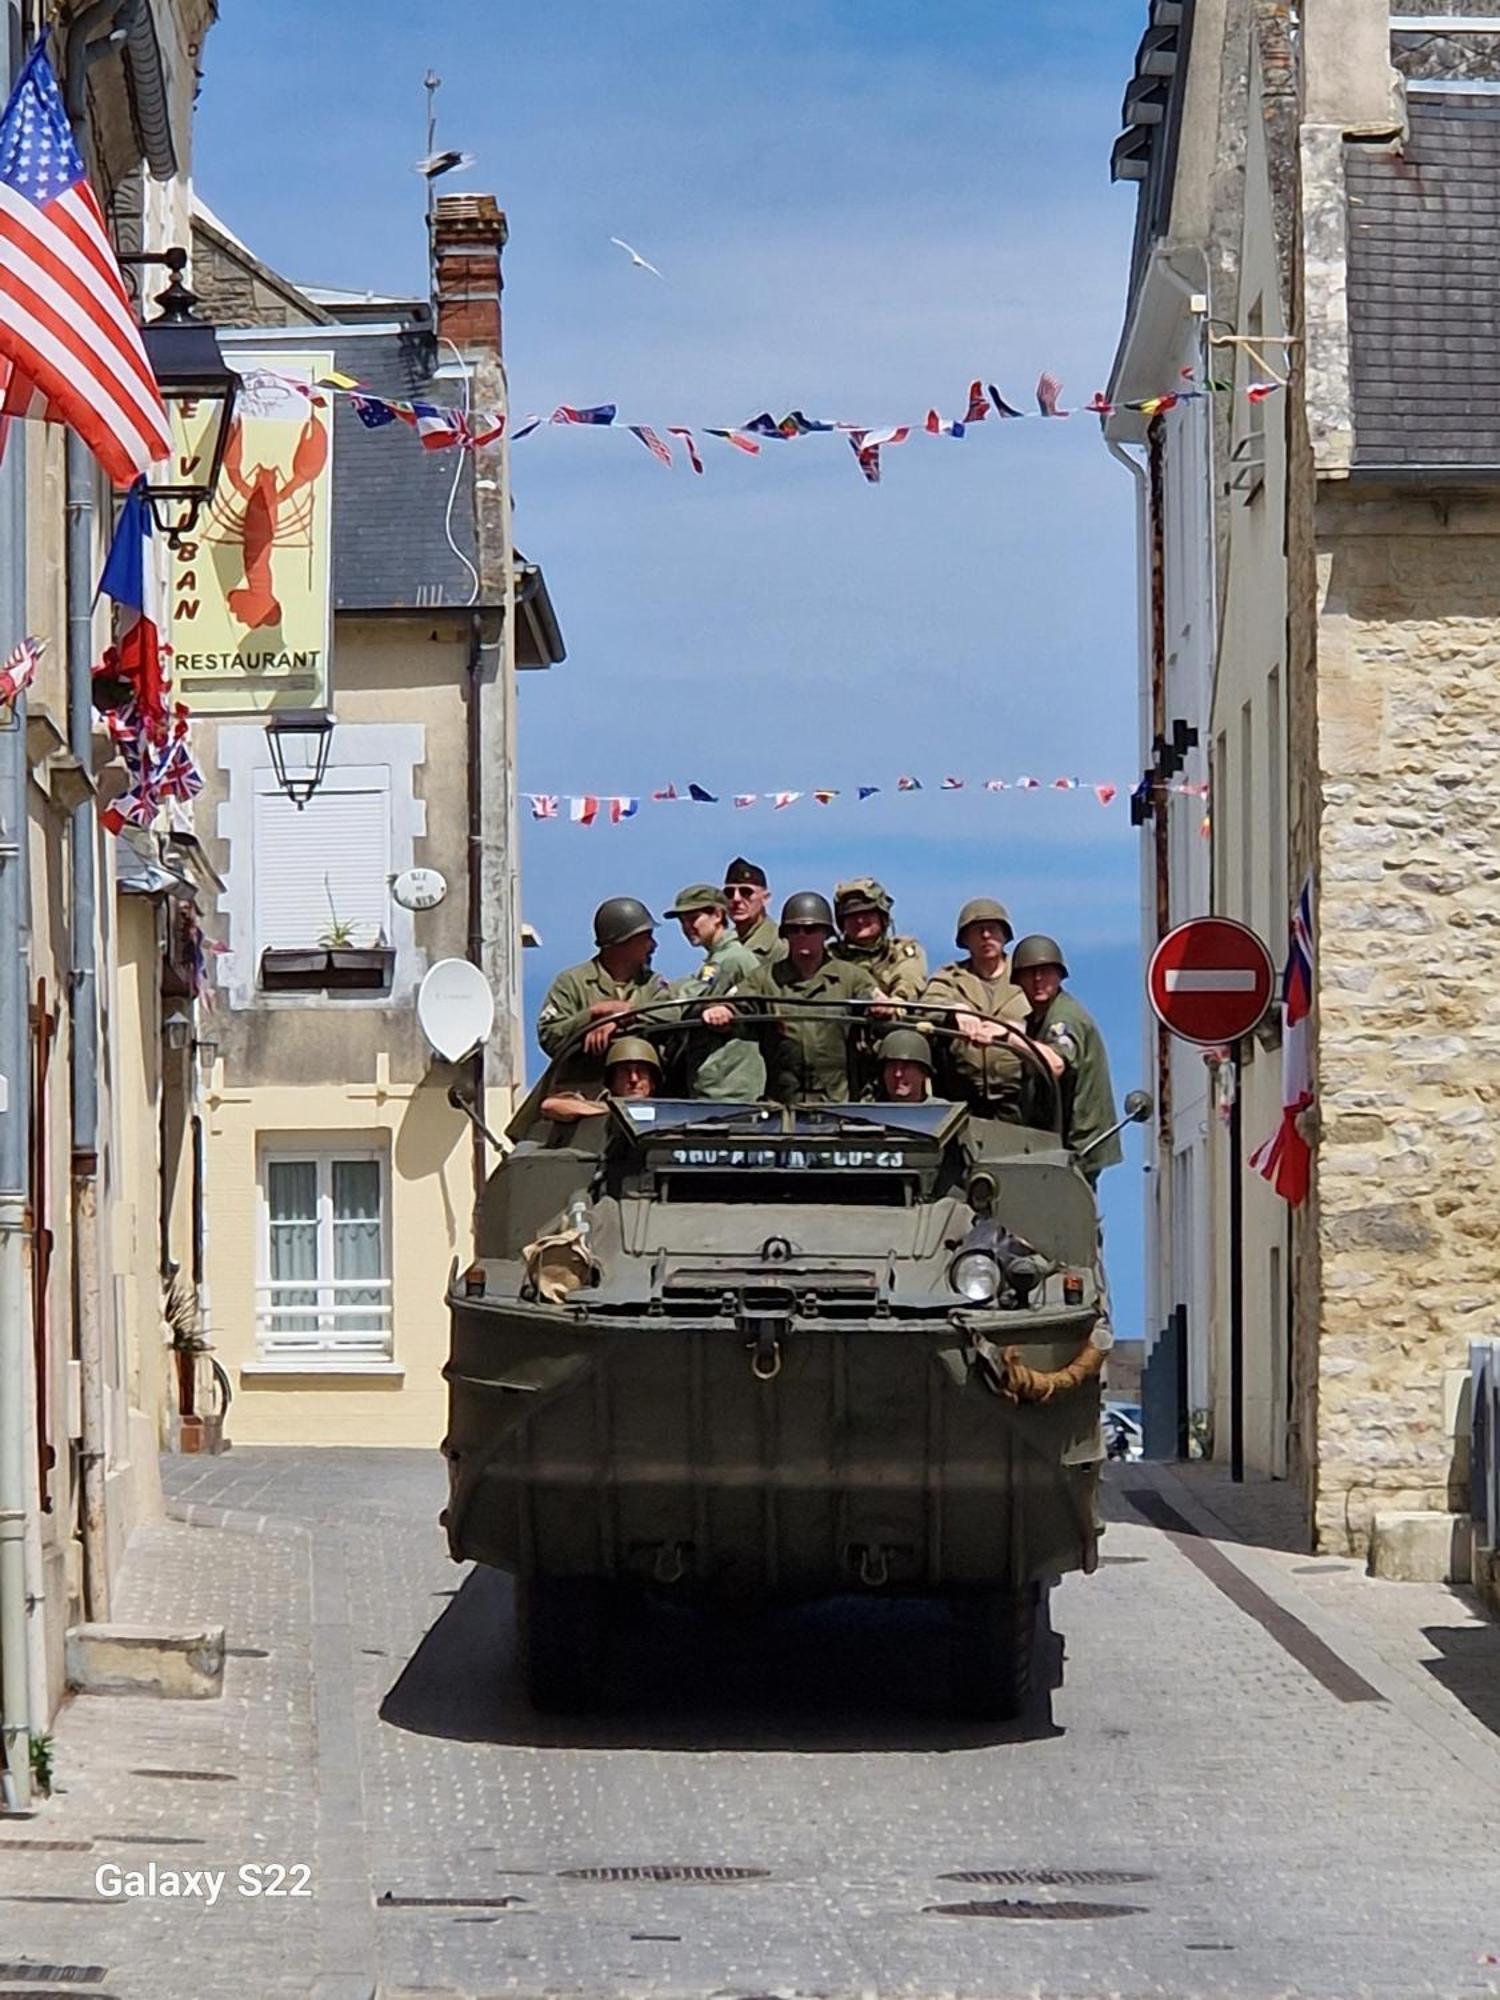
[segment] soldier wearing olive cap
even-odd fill
[[[768,914],[769,893],[765,871],[759,865],[737,856],[725,871],[724,890],[730,918],[739,941],[753,952],[762,964],[782,955],[782,942],[778,928]]]
[[[671,985],[672,996],[686,1002],[684,1016],[697,1015],[701,1005],[731,999],[759,970],[760,962],[753,950],[739,942],[729,921],[725,891],[703,882],[683,888],[666,914],[679,921],[686,941],[705,952],[699,971]],[[758,1044],[741,1023],[741,1031],[730,1036],[696,1028],[685,1036],[681,1057],[684,1085],[693,1097],[743,1103],[758,1102],[765,1094],[765,1063]]]
[[[897,999],[916,1000],[927,983],[928,971],[924,950],[915,939],[896,935],[892,929],[892,898],[880,882],[873,878],[858,878],[838,884],[834,897],[834,913],[842,935],[829,949],[832,958],[863,966],[887,994]]]
[[[555,1088],[589,1088],[602,1081],[606,1046],[638,1005],[667,999],[667,986],[649,966],[655,945],[655,920],[644,904],[632,897],[614,897],[600,904],[594,915],[595,956],[562,972],[552,982],[538,1016],[537,1033],[544,1052],[558,1064],[552,1082]],[[584,1030],[582,1037],[558,1063],[560,1052]]]
[[[980,1116],[1021,1123],[1027,1059],[1016,1050],[1023,1042],[1028,1006],[1024,993],[1011,981],[1006,954],[1013,932],[1006,907],[990,898],[971,899],[960,911],[955,931],[956,943],[967,956],[938,970],[921,996],[925,1005],[947,1009],[947,1024],[957,1032],[944,1040],[945,1066],[957,1091]],[[1055,1076],[1064,1068],[1060,1055],[1041,1049],[1042,1059]]]
[[[1118,1117],[1104,1040],[1095,1020],[1062,985],[1069,974],[1060,945],[1051,937],[1036,933],[1019,941],[1012,954],[1011,975],[1028,999],[1027,1035],[1056,1051],[1064,1059],[1064,1130],[1069,1146],[1080,1152],[1117,1123]],[[1118,1134],[1095,1146],[1079,1164],[1092,1184],[1105,1167],[1118,1163],[1125,1157]]]
[[[783,907],[779,929],[787,955],[762,966],[734,1003],[717,1003],[704,1010],[704,1021],[710,1027],[727,1031],[741,1014],[761,1022],[770,1094],[784,1103],[851,1101],[849,1022],[838,1018],[838,1004],[873,1002],[872,1013],[893,1011],[873,979],[863,968],[829,958],[827,946],[835,931],[832,909],[823,895],[809,891],[792,895]],[[817,1007],[799,1008],[798,1001],[823,1003]]]

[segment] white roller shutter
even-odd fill
[[[389,772],[382,768],[349,768],[329,771],[321,787],[300,812],[275,785],[274,774],[260,774],[254,804],[254,897],[256,951],[316,946],[337,919],[353,927],[352,944],[363,948],[389,939],[391,819]]]

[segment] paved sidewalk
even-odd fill
[[[642,1637],[623,1711],[566,1725],[536,1718],[514,1684],[509,1586],[450,1565],[436,1524],[443,1474],[435,1453],[244,1450],[164,1465],[173,1521],[137,1535],[124,1568],[122,1619],[223,1619],[232,1649],[222,1702],[79,1698],[56,1729],[61,1796],[33,1821],[0,1823],[0,1989],[44,1991],[17,1963],[72,1969],[65,1989],[134,2000],[362,2000],[379,1978],[382,2000],[708,2000],[772,1994],[855,2000],[1317,1996],[1316,2000],[1500,1994],[1500,1871],[1492,1836],[1500,1778],[1500,1629],[1459,1592],[1374,1582],[1357,1566],[1226,1537],[1198,1482],[1161,1466],[1111,1468],[1103,1566],[1052,1593],[1049,1690],[1021,1725],[959,1728],[941,1716],[942,1624],[924,1611],[873,1603],[799,1617],[717,1654],[670,1620]],[[219,1903],[102,1899],[97,1868],[229,1869]],[[235,1894],[235,1869],[272,1862],[310,1868],[312,1896]],[[752,1870],[723,1887],[616,1878],[664,1865]],[[1017,1904],[1072,1921],[984,1922]]]

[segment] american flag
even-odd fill
[[[53,72],[40,41],[23,69],[0,122],[0,364],[5,370],[4,413],[45,418],[67,424],[81,435],[116,485],[126,486],[172,450],[167,415],[142,345],[98,203],[75,145]]]

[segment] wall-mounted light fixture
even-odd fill
[[[266,733],[273,767],[279,787],[300,811],[317,791],[325,775],[335,720],[331,714],[321,711],[286,711],[272,712],[266,724]]]
[[[147,493],[154,520],[174,549],[196,525],[202,508],[211,501],[221,472],[241,378],[225,361],[213,326],[195,313],[196,297],[182,281],[188,253],[176,245],[162,252],[122,252],[121,263],[167,266],[172,274],[167,288],[155,298],[160,314],[140,326],[144,348],[169,416],[174,443],[172,455],[148,481]]]

